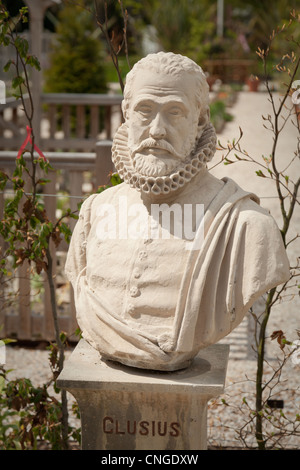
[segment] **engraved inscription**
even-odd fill
[[[138,434],[144,436],[165,436],[178,437],[181,432],[180,425],[178,422],[156,421],[148,421],[144,420],[140,421],[132,420],[134,421],[128,420],[123,422],[117,419],[115,419],[109,416],[105,416],[103,420],[103,432],[107,434],[123,435],[127,434],[130,435],[134,435]]]

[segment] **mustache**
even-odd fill
[[[166,141],[162,139],[158,140],[151,138],[147,138],[137,146],[136,147],[132,149],[132,155],[141,151],[144,149],[150,148],[155,149],[155,148],[165,150],[173,156],[173,157],[180,158],[181,156],[180,154],[176,152],[172,145],[170,144]]]

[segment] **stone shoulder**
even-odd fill
[[[273,217],[268,210],[262,207],[254,201],[249,198],[246,198],[241,202],[239,216],[239,221],[238,223],[242,225],[246,223],[248,227],[248,230],[252,230],[258,233],[264,232],[268,237],[268,230],[275,230],[278,235],[280,234],[279,228],[275,221]]]

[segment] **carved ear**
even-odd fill
[[[127,119],[127,109],[125,105],[125,100],[123,99],[122,103],[121,101],[121,106],[123,115],[125,122]]]
[[[208,105],[205,109],[200,111],[199,119],[198,122],[198,126],[203,128],[206,126],[210,119],[210,109]]]

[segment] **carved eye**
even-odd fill
[[[177,106],[172,106],[174,107],[171,107],[168,111],[171,116],[182,116],[183,114],[183,112],[181,108]]]
[[[145,117],[150,115],[152,111],[151,107],[147,105],[141,105],[135,110],[143,116],[145,116]]]

